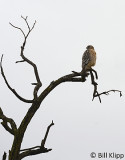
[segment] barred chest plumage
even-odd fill
[[[88,50],[90,54],[88,55],[90,55],[90,59],[88,63],[85,68],[88,69],[89,69],[93,66],[95,66],[96,62],[96,54],[95,50],[91,49]]]

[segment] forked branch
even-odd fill
[[[47,139],[50,128],[54,125],[53,120],[52,122],[47,128],[44,138],[41,143],[41,146],[37,146],[30,148],[20,150],[21,153],[20,154],[19,158],[21,159],[28,156],[35,155],[42,153],[45,153],[50,151],[53,149],[49,149],[45,148],[45,144]]]
[[[95,74],[96,80],[98,76],[96,71],[92,69],[91,71],[90,69],[91,80],[92,84],[94,87],[93,95],[93,99],[92,99],[93,101],[95,97],[98,97],[101,104],[101,97],[99,96],[104,95],[109,95],[110,92],[119,92],[120,94],[120,98],[122,96],[122,92],[119,90],[113,90],[115,89],[107,91],[100,93],[98,93],[97,86],[98,85],[95,81],[95,79],[93,73],[94,71]]]
[[[34,28],[36,23],[36,20],[32,26],[31,28],[27,20],[28,17],[24,18],[22,15],[21,17],[25,22],[27,26],[28,30],[28,31],[26,35],[23,30],[19,27],[17,27],[11,23],[9,24],[16,29],[19,29],[22,33],[24,37],[24,41],[21,47],[21,51],[20,55],[22,58],[22,60],[20,61],[15,62],[17,63],[22,62],[26,62],[32,66],[34,70],[34,72],[36,79],[37,82],[34,88],[34,92],[33,93],[34,97],[34,101],[37,97],[37,94],[39,89],[42,85],[38,72],[38,70],[36,64],[34,63],[25,56],[24,55],[24,51],[27,39],[29,35]]]

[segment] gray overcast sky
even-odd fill
[[[53,148],[52,151],[46,154],[25,158],[27,160],[37,160],[41,159],[48,160],[70,160],[84,160],[82,159],[90,160],[90,152],[113,152],[125,154],[125,104],[125,99],[124,95],[125,87],[124,83],[125,79],[124,71],[125,65],[124,61],[125,57],[125,53],[124,49],[125,43],[125,0],[38,0],[0,0],[0,17],[1,21],[0,30],[0,56],[4,54],[3,66],[7,77],[12,87],[16,89],[20,95],[31,100],[33,87],[31,84],[35,79],[32,68],[27,64],[15,64],[15,61],[20,60],[20,47],[23,41],[23,37],[20,32],[9,25],[10,22],[17,26],[21,27],[27,32],[26,26],[20,15],[27,16],[30,24],[34,24],[34,20],[38,21],[28,40],[25,50],[25,55],[37,64],[43,86],[40,91],[41,91],[52,81],[64,75],[71,73],[72,70],[81,71],[81,60],[83,52],[88,44],[93,44],[97,53],[97,63],[95,67],[99,75],[98,86],[99,92],[114,89],[118,89],[123,91],[123,97],[119,98],[119,93],[112,93],[108,96],[102,96],[102,104],[99,103],[98,99],[92,100],[93,87],[90,83],[90,78],[84,83],[66,83],[59,86],[44,100],[40,108],[34,117],[26,132],[22,146],[24,148],[39,145],[50,122],[54,120],[55,124],[51,129],[46,145],[47,148]],[[13,118],[19,125],[30,105],[19,101],[7,88],[1,75],[0,77],[0,105],[7,116]],[[4,152],[9,150],[12,143],[13,137],[0,126],[0,158]]]

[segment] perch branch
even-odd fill
[[[60,78],[56,80],[51,82],[49,86],[43,91],[39,97],[40,101],[42,101],[55,87],[64,82],[83,82],[83,78],[81,78],[81,73],[82,72],[78,72],[72,71],[74,73],[70,74],[69,74]],[[116,90],[110,90],[106,92],[98,93],[97,86],[98,85],[95,81],[95,79],[96,77],[97,80],[98,78],[97,72],[93,69],[89,69],[91,70],[87,70],[90,72],[91,80],[91,82],[94,87],[93,94],[93,99],[92,99],[93,101],[95,97],[98,97],[101,104],[101,95],[106,93],[106,94],[112,91],[120,92],[120,96],[122,95],[121,92],[122,91]],[[89,74],[89,73],[86,73],[85,78],[86,78]],[[94,76],[95,73],[95,78],[94,77]],[[86,79],[84,81],[85,83]],[[93,71],[94,73],[94,74],[93,74]],[[78,77],[79,75],[80,77]]]
[[[23,152],[19,154],[21,155],[19,156],[20,158],[21,159],[25,157],[38,154],[43,153],[45,153],[50,151],[53,149],[49,149],[45,148],[45,144],[47,139],[50,128],[54,125],[53,120],[52,122],[47,128],[47,130],[45,134],[44,138],[41,143],[41,146],[37,146],[30,148],[20,150],[20,152]]]
[[[3,113],[2,109],[0,107],[0,119],[3,121],[1,123],[4,128],[10,133],[13,135],[14,135],[17,130],[17,128],[16,124],[13,119],[6,117]],[[10,126],[8,126],[8,122],[10,125]],[[11,126],[11,128],[9,127]]]
[[[66,75],[56,80],[51,82],[49,86],[42,92],[38,98],[39,101],[42,101],[55,87],[62,83],[67,82],[83,82],[82,77],[81,79],[81,72],[79,72],[71,71],[74,73]],[[80,77],[78,77],[79,75]]]
[[[7,86],[14,94],[17,98],[24,102],[28,103],[32,103],[33,101],[34,100],[29,100],[25,99],[18,94],[15,89],[12,88],[9,84],[4,73],[4,71],[2,65],[3,56],[2,54],[0,66],[1,70],[2,77],[3,77],[5,82]]]
[[[22,15],[21,17],[25,22],[28,28],[28,33],[26,34],[24,34],[24,32],[21,28],[17,27],[15,27],[15,26],[11,24],[11,26],[15,28],[20,30],[23,34],[24,36],[24,41],[22,46],[21,47],[21,52],[20,56],[21,56],[23,60],[15,62],[17,63],[22,62],[26,62],[32,66],[34,70],[34,72],[36,79],[37,82],[34,88],[34,93],[33,91],[34,99],[38,98],[37,97],[37,94],[39,89],[42,85],[41,81],[39,77],[38,70],[36,64],[35,64],[30,60],[24,56],[24,50],[26,43],[28,37],[30,33],[34,28],[36,23],[36,20],[34,23],[32,27],[30,28],[29,24],[27,20],[28,17],[24,18]]]

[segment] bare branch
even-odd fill
[[[19,156],[20,158],[21,159],[28,156],[35,155],[42,153],[45,153],[50,151],[53,149],[49,149],[45,148],[45,144],[47,139],[50,128],[54,125],[53,120],[52,122],[47,128],[47,130],[45,134],[44,138],[41,143],[41,146],[37,146],[30,148],[20,150],[20,152],[23,152],[19,154],[21,155]]]
[[[16,61],[16,63],[26,62],[24,61],[26,60],[19,60],[21,61]]]
[[[28,16],[27,15],[25,19],[22,15],[21,18],[25,20],[26,23],[29,30],[30,30],[30,27],[27,21]]]
[[[21,18],[23,18],[26,23],[27,26],[29,31],[26,36],[27,38],[29,34],[31,32],[35,26],[36,22],[36,19],[32,27],[30,28],[29,24],[27,20],[28,16],[27,15],[25,19],[22,15]]]
[[[37,85],[37,83],[30,83],[33,85]]]
[[[25,157],[27,157],[33,155],[37,155],[42,153],[46,153],[52,150],[53,149],[41,148],[40,147],[36,149],[31,150],[33,149],[29,150],[28,150],[24,152],[19,155],[19,160],[20,160]]]
[[[94,72],[97,80],[98,77],[97,72],[95,70],[91,69],[90,72],[91,77],[91,81],[94,87],[93,95],[93,99],[92,99],[93,101],[95,97],[98,97],[101,104],[101,97],[100,96],[104,94],[105,95],[109,95],[109,92],[119,92],[120,94],[120,98],[122,96],[122,92],[118,90],[111,90],[100,93],[98,93],[97,89],[97,85],[99,85],[95,82],[93,73],[91,72]]]
[[[25,36],[26,38],[25,34],[21,28],[15,26],[11,23],[9,23],[11,26],[15,28],[20,30],[22,33],[25,39]]]
[[[6,160],[7,155],[6,152],[4,152],[2,160]]]
[[[12,88],[9,84],[4,73],[2,65],[3,56],[2,54],[0,66],[1,68],[1,73],[7,86],[14,94],[17,98],[24,102],[28,103],[32,103],[34,101],[32,100],[28,100],[21,97],[15,90],[15,89]]]
[[[94,89],[93,93],[93,97],[92,102],[96,96],[94,95],[98,95],[99,101],[101,104],[101,98],[99,94],[98,93],[97,88],[97,84],[96,83],[94,84],[93,82]]]
[[[34,69],[34,72],[36,79],[37,82],[35,88],[34,89],[33,96],[34,94],[34,99],[38,98],[37,97],[37,94],[39,89],[42,85],[38,72],[36,64],[35,64],[30,60],[24,56],[24,50],[26,43],[28,37],[30,33],[34,28],[36,23],[36,20],[34,23],[32,27],[30,28],[29,24],[27,20],[28,17],[24,18],[22,15],[21,17],[25,22],[28,28],[28,33],[26,34],[24,34],[24,31],[20,28],[15,26],[10,23],[11,25],[12,26],[17,29],[18,29],[23,33],[24,37],[24,41],[22,46],[21,47],[21,52],[20,56],[21,56],[23,60],[15,62],[17,63],[22,62],[26,62],[31,65]]]
[[[32,27],[30,28],[29,24],[27,20],[28,16],[27,15],[25,19],[22,15],[21,18],[23,18],[27,26],[29,31],[28,32],[26,36],[24,37],[27,38],[30,33],[33,29],[35,27],[36,21],[34,23]]]
[[[95,74],[96,79],[98,79],[98,75],[96,71],[95,70],[91,68],[91,72],[92,70]]]
[[[47,132],[46,130],[45,136],[41,143],[41,147],[44,148],[48,135],[50,129],[54,124],[52,120],[52,122],[47,128]]]
[[[25,43],[23,43],[23,46],[21,48],[21,55],[22,59],[28,63],[34,68],[34,72],[36,79],[37,82],[35,87],[34,90],[34,99],[38,98],[37,97],[37,93],[39,89],[42,85],[41,81],[40,80],[37,67],[32,61],[25,57],[23,53],[24,51]]]
[[[0,106],[0,117],[4,116],[3,115],[3,112]]]
[[[78,76],[81,76],[81,73],[80,72],[72,71],[72,72]]]
[[[55,87],[60,84],[64,82],[81,82],[85,82],[87,80],[85,79],[83,80],[83,78],[81,78],[81,72],[78,72],[72,71],[73,73],[62,77],[55,81],[52,81],[48,87],[43,91],[39,97],[40,101],[42,101]],[[106,92],[103,92],[99,94],[97,90],[97,85],[99,85],[95,82],[94,78],[95,80],[93,73],[93,71],[96,77],[97,80],[98,77],[97,72],[95,70],[91,69],[92,70],[89,70],[91,77],[91,82],[94,87],[93,95],[93,99],[92,99],[93,101],[95,97],[98,97],[101,104],[101,98],[100,96]],[[122,91],[116,90],[109,90],[111,91],[115,91],[120,92],[120,96],[122,95],[121,92]],[[85,78],[89,75],[88,74],[88,72],[85,76]],[[108,90],[106,93],[109,92]],[[80,78],[78,77],[79,75],[80,77]]]
[[[104,94],[105,95],[109,95],[110,92],[119,92],[121,98],[122,94],[123,93],[119,90],[108,90],[110,91],[106,91],[101,93],[96,93],[98,94],[94,96],[96,97]]]
[[[0,107],[0,119],[3,120],[1,123],[4,128],[10,133],[13,135],[14,135],[17,130],[17,128],[16,124],[13,119],[6,117],[3,113],[2,109]],[[10,124],[11,128],[8,126],[8,122]]]
[[[83,82],[83,79],[81,77],[81,72],[77,72],[73,71],[73,73],[71,74],[66,75],[56,80],[51,82],[49,86],[42,92],[38,98],[39,101],[42,101],[55,87],[64,82]],[[80,79],[79,76],[77,79],[78,74],[80,75]]]

